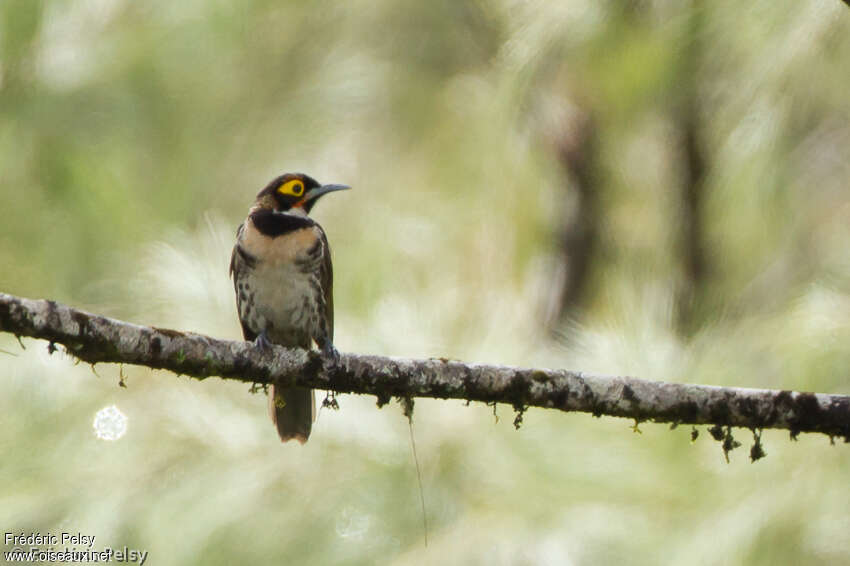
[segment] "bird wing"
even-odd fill
[[[324,230],[320,230],[321,234],[321,239],[324,252],[319,272],[319,278],[324,297],[325,314],[326,325],[329,339],[333,342],[334,330],[334,316],[333,293],[333,272],[330,248]]]
[[[237,312],[241,314],[242,310],[241,304],[245,297],[239,290],[239,281],[249,270],[253,269],[256,263],[257,259],[242,248],[240,244],[244,228],[244,223],[238,226],[236,242],[232,251],[229,269],[229,273],[233,281],[237,305]],[[243,336],[246,341],[252,341],[256,339],[257,333],[251,330],[240,315],[240,322],[243,332]]]

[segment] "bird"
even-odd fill
[[[330,249],[324,229],[308,215],[319,198],[328,193],[350,189],[347,185],[320,183],[304,173],[286,173],[275,178],[258,193],[246,219],[238,227],[229,270],[234,286],[238,315],[245,341],[252,341],[260,349],[267,350],[271,344],[309,349],[317,345],[325,361],[332,365],[338,363],[339,355],[333,343],[334,323],[332,262]],[[280,387],[272,384],[269,390],[269,411],[282,443],[294,439],[303,444],[308,440],[316,414],[314,390],[300,387]]]

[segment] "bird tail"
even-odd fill
[[[286,442],[292,439],[296,439],[302,444],[308,440],[315,417],[316,412],[315,403],[315,396],[313,390],[299,387],[283,388],[272,385],[269,392],[269,407],[272,420],[275,424],[282,442]]]

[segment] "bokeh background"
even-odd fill
[[[51,298],[108,315],[233,339],[240,337],[227,265],[235,230],[257,191],[281,171],[300,171],[356,189],[326,198],[314,209],[335,250],[336,344],[343,351],[575,369],[675,381],[850,393],[850,8],[838,0],[599,1],[345,2],[54,0],[1,0],[0,19],[0,292]],[[418,400],[413,418],[430,530],[426,545],[408,425],[397,403],[378,410],[372,397],[341,396],[339,412],[322,410],[308,445],[281,445],[267,416],[265,399],[243,384],[194,380],[127,366],[124,390],[116,366],[85,367],[37,341],[0,336],[0,524],[5,532],[80,532],[97,537],[95,548],[128,546],[149,551],[148,564],[850,564],[850,449],[824,438],[764,432],[765,460],[749,463],[750,431],[735,432],[742,444],[728,462],[704,429],[692,445],[690,428],[643,424],[637,435],[628,421],[531,409],[515,431],[513,409],[444,401]],[[95,438],[91,424],[96,411],[113,403],[128,416],[128,434],[113,443]]]

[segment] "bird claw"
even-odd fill
[[[255,338],[254,343],[261,351],[267,351],[272,345],[267,335],[265,330],[264,330]]]
[[[336,369],[339,365],[340,359],[340,355],[338,351],[332,343],[328,342],[322,349],[322,356],[325,369],[330,370]]]

